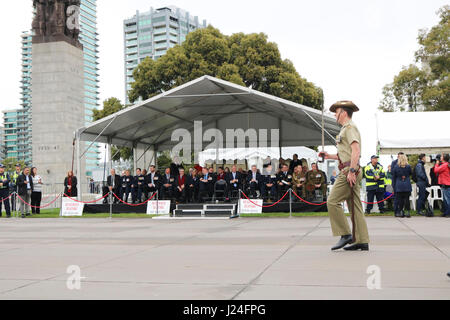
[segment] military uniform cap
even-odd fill
[[[341,101],[337,102],[330,107],[330,111],[334,113],[335,113],[338,108],[349,108],[353,110],[354,112],[358,112],[359,110],[359,108],[351,101]]]

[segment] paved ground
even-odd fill
[[[243,219],[216,221],[180,221],[85,219],[54,219],[0,220],[0,299],[274,299],[450,299],[450,279],[445,275],[450,269],[450,219],[438,218],[429,219],[423,218],[403,219],[374,217],[368,219],[372,242],[369,253],[331,252],[330,248],[336,241],[330,234],[328,218]],[[74,264],[81,268],[81,290],[67,290],[67,267]],[[381,273],[381,290],[369,290],[366,285],[368,277],[367,268],[372,265],[379,266]]]

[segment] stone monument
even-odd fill
[[[82,183],[86,185],[85,170],[85,165],[82,165],[79,171],[73,165],[77,160],[73,161],[74,133],[77,129],[85,125],[84,94],[84,71],[83,48],[78,39],[80,29],[79,24],[80,0],[34,0],[35,15],[32,25],[33,32],[32,57],[32,137],[33,166],[37,167],[45,184],[62,184],[68,171],[73,170],[78,179],[78,192],[80,193]],[[60,185],[57,190],[63,192]]]

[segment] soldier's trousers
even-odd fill
[[[338,236],[351,235],[352,231],[349,225],[347,218],[344,213],[341,203],[346,202],[351,213],[352,208],[351,201],[351,189],[345,174],[340,173],[335,182],[328,200],[328,209],[333,235]],[[356,184],[353,189],[354,197],[355,221],[355,243],[369,243],[369,237],[368,230],[363,211],[363,208],[360,197],[360,183],[362,179],[362,173],[361,171],[357,178]]]

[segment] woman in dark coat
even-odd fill
[[[398,165],[394,169],[392,173],[393,180],[395,187],[394,191],[396,196],[398,199],[398,207],[395,213],[395,217],[405,217],[410,218],[410,204],[409,199],[412,191],[411,178],[412,171],[411,167],[408,163],[406,155],[401,155],[399,158]],[[405,214],[404,209],[407,209]]]
[[[67,176],[64,181],[64,185],[65,189],[64,190],[64,194],[72,198],[77,197],[77,178],[73,175],[73,171],[69,171]]]

